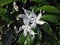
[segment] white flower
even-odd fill
[[[33,12],[29,15],[34,15],[34,17],[30,19],[32,20],[30,22],[33,24],[30,26],[35,27],[36,27],[36,24],[42,25],[46,22],[39,20],[42,18],[42,14],[40,10],[40,14],[39,12],[38,16]]]
[[[16,33],[18,33],[22,30],[24,30],[23,33],[24,36],[26,36],[28,31],[30,33],[28,34],[35,35],[37,33],[34,33],[29,25],[24,25],[20,27],[18,32]]]
[[[24,36],[28,35],[27,34],[28,31],[31,35],[37,34],[33,32],[32,29],[33,28],[35,28],[37,24],[42,25],[46,22],[39,20],[42,18],[42,14],[40,10],[40,14],[39,12],[38,17],[32,10],[32,12],[24,9],[23,7],[23,9],[25,14],[21,14],[17,16],[20,18],[23,18],[24,25],[23,25],[18,29],[20,30],[16,32],[18,33],[22,30],[24,30],[23,33]],[[31,24],[30,25],[30,23],[31,23]]]
[[[30,20],[32,16],[30,16],[30,14],[31,12],[23,8],[25,14],[21,14],[17,16],[20,18],[24,18],[23,19],[24,24],[29,24]]]
[[[46,22],[39,20],[42,18],[42,14],[40,10],[40,14],[39,12],[38,17],[32,10],[32,12],[27,10],[23,8],[25,14],[21,14],[17,16],[20,18],[23,18],[23,22],[26,24],[29,24],[29,22],[33,24],[31,24],[32,29],[34,27],[36,27],[36,24],[42,25]]]
[[[17,11],[19,11],[19,9],[17,5],[16,6],[16,2],[13,2],[13,8]]]

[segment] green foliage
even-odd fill
[[[44,1],[45,0],[30,0],[35,2],[37,3],[40,3]]]
[[[35,37],[32,37],[32,36],[28,34],[29,35],[25,37],[21,34],[19,37],[19,45],[31,45],[32,44]]]
[[[53,13],[60,13],[59,9],[56,8],[56,7],[48,5],[44,5],[40,7],[38,7],[36,11],[40,10],[38,9],[45,10],[46,12]]]
[[[2,41],[0,41],[0,45],[2,45]]]
[[[24,45],[25,40],[26,38],[21,34],[19,37],[19,45]]]
[[[25,43],[24,41],[24,45],[32,45],[33,41],[33,39],[36,38],[29,35],[26,37]]]
[[[58,43],[58,45],[60,45],[60,40],[56,43]]]
[[[59,13],[60,12],[58,8],[57,10],[57,8],[53,6],[45,5],[46,6],[42,6],[41,9],[47,11],[48,12],[55,13]]]
[[[8,4],[14,1],[12,0],[0,0],[0,6],[5,6],[3,5]]]
[[[2,16],[6,14],[7,10],[1,7],[0,8],[0,16]]]
[[[57,17],[55,15],[51,14],[46,14],[41,18],[43,19],[53,23],[58,23]]]
[[[42,26],[43,30],[49,34],[52,35],[52,30],[49,24],[46,24]]]
[[[23,3],[26,3],[28,1],[26,0],[22,0]]]

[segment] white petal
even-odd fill
[[[18,15],[19,18],[24,18],[26,16],[23,14]]]
[[[46,22],[43,21],[37,21],[38,24],[42,25]]]
[[[23,19],[24,24],[27,25],[29,24],[29,19]]]
[[[37,33],[33,32],[31,29],[27,31],[32,35],[35,35]]]
[[[19,31],[16,32],[18,33],[24,29],[25,28],[24,24],[23,26],[19,27]]]
[[[36,18],[36,14],[34,12],[31,12],[30,16],[29,14],[29,18]]]
[[[32,24],[35,19],[34,18],[30,18],[29,20],[30,24],[31,22]]]
[[[29,20],[31,24],[36,18],[36,15],[33,11],[29,16],[30,19]]]
[[[37,17],[38,21],[42,16],[42,13],[40,12]]]
[[[33,22],[36,18],[36,14],[34,12],[30,12],[32,13],[29,15],[29,22],[32,23],[33,23]]]
[[[29,15],[30,11],[27,10],[23,8],[25,15]]]
[[[35,28],[36,27],[36,23],[32,23],[30,26],[31,28]]]
[[[26,38],[27,32],[27,30],[25,29],[24,29],[23,34]]]

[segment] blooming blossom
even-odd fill
[[[23,22],[26,24],[29,24],[30,20],[32,16],[30,16],[30,14],[31,12],[23,8],[25,14],[22,14],[18,15],[19,18],[23,18]]]
[[[24,30],[23,33],[24,36],[26,36],[28,31],[30,33],[28,34],[35,35],[37,33],[34,33],[29,25],[24,25],[20,27],[18,32],[16,33],[18,33],[22,30]]]
[[[39,12],[38,17],[32,10],[32,12],[27,10],[23,8],[25,14],[22,14],[18,15],[18,17],[23,19],[24,26],[23,24],[20,28],[19,26],[19,31],[16,33],[18,33],[22,30],[24,30],[23,33],[24,36],[28,35],[27,34],[28,31],[31,35],[37,34],[33,32],[32,29],[33,28],[35,28],[37,24],[42,25],[46,22],[39,20],[42,18],[42,14],[40,10],[40,14]],[[30,23],[31,23],[31,24],[30,25]]]
[[[39,12],[38,16],[33,12],[29,15],[34,15],[34,17],[30,19],[32,20],[30,22],[33,24],[30,26],[35,27],[36,27],[36,24],[42,25],[46,22],[39,20],[42,18],[42,14],[40,10],[40,14]]]

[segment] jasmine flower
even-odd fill
[[[23,22],[26,24],[29,24],[30,20],[30,18],[33,16],[30,16],[30,14],[31,12],[23,8],[25,14],[19,14],[18,16],[19,18],[23,18]]]
[[[34,33],[29,25],[23,25],[18,29],[20,30],[16,33],[19,33],[22,29],[23,31],[24,29],[23,34],[26,38],[27,32],[29,32],[29,34],[34,35],[37,33]]]
[[[37,34],[32,31],[32,28],[35,28],[37,24],[42,25],[46,22],[39,20],[42,18],[42,14],[40,10],[40,14],[39,12],[38,17],[32,10],[32,12],[27,10],[23,8],[25,14],[22,14],[18,15],[18,17],[23,19],[24,26],[23,24],[20,28],[19,26],[19,31],[17,31],[18,34],[21,30],[25,30],[23,32],[24,37],[25,36],[27,35],[27,32],[30,32],[28,33],[32,35]],[[31,23],[31,24],[30,25],[30,23]]]
[[[39,12],[38,16],[33,12],[29,15],[34,15],[33,19],[32,17],[31,20],[32,25],[30,26],[35,27],[36,27],[36,24],[43,25],[45,22],[39,19],[43,18],[42,17],[42,14],[40,10],[40,14]]]

